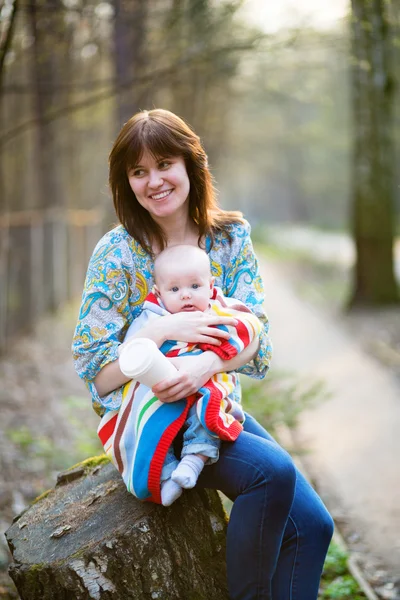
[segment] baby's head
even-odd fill
[[[204,311],[208,308],[210,299],[213,291],[214,279],[211,275],[210,264],[207,254],[197,246],[179,245],[167,248],[158,255],[155,261],[154,268],[155,292],[161,299],[166,309],[171,313],[197,311]]]

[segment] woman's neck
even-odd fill
[[[168,223],[163,218],[163,222],[159,224],[166,235],[167,241],[167,246],[173,246],[182,244],[197,245],[198,239],[198,228],[188,215],[180,219],[175,216]],[[153,251],[157,254],[159,253],[160,249],[153,247]]]

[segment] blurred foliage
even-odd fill
[[[347,565],[348,555],[346,551],[334,541],[332,541],[329,550],[328,554],[326,558],[324,566],[323,579],[324,583],[330,582],[337,577],[344,575],[347,571]]]
[[[50,206],[91,208],[100,205],[107,208],[111,217],[111,204],[106,195],[107,157],[112,141],[121,125],[121,114],[126,118],[140,109],[161,106],[175,111],[190,122],[204,139],[210,155],[218,156],[225,143],[227,97],[231,96],[231,87],[244,54],[254,50],[263,35],[235,16],[242,2],[230,0],[216,2],[209,0],[138,0],[105,2],[82,0],[54,4],[51,0],[34,0],[28,4],[18,4],[14,36],[5,63],[1,93],[1,116],[0,149],[4,180],[3,210]],[[51,194],[45,193],[50,184],[56,187]]]
[[[303,299],[312,303],[329,309],[334,307],[341,309],[344,305],[350,290],[351,271],[350,267],[342,264],[336,260],[331,261],[321,256],[314,250],[286,246],[283,241],[281,245],[273,241],[269,242],[264,238],[264,243],[256,242],[256,249],[259,256],[267,260],[280,262],[286,270],[287,276],[299,296]]]
[[[113,139],[120,126],[119,105],[129,112],[161,105],[176,112],[193,125],[204,141],[219,188],[224,206],[242,209],[252,221],[303,221],[329,227],[347,227],[349,209],[351,148],[350,74],[354,59],[351,54],[348,20],[339,21],[329,29],[317,30],[303,24],[297,29],[280,29],[273,35],[253,26],[245,17],[239,0],[141,0],[104,2],[85,0],[55,4],[47,0],[19,6],[13,40],[5,62],[1,104],[3,131],[16,135],[5,142],[2,157],[5,190],[1,203],[10,210],[47,205],[106,209],[107,227],[114,217],[107,191],[107,156]],[[57,191],[44,199],[38,180],[37,156],[46,151],[36,133],[47,127],[47,173],[54,172]],[[393,42],[394,59],[399,56],[398,10],[392,2]],[[395,138],[398,143],[400,131],[398,102],[396,102]],[[121,40],[116,34],[124,34],[125,60],[118,60]],[[36,6],[35,20],[28,6]],[[37,40],[32,33],[33,22],[37,32]]]
[[[347,31],[342,25],[331,31],[317,31],[305,28],[292,32],[282,31],[261,43],[257,51],[245,57],[242,63],[242,78],[235,80],[235,93],[239,101],[232,104],[230,112],[232,125],[231,144],[225,156],[221,179],[224,203],[238,205],[254,220],[307,222],[332,227],[346,225],[349,195],[350,137],[349,43]]]
[[[364,600],[366,597],[359,587],[357,583],[349,573],[347,566],[348,554],[337,542],[332,541],[325,561],[323,573],[321,581],[320,592],[319,598],[332,600],[336,599],[341,600],[351,599],[352,600]]]
[[[327,394],[322,381],[302,381],[288,374],[275,372],[268,374],[267,378],[261,381],[243,377],[241,378],[243,398],[243,403],[245,410],[255,417],[260,423],[271,435],[276,436],[280,426],[284,425],[290,428],[295,427],[300,413],[304,410],[327,398]]]
[[[67,469],[73,464],[81,461],[89,456],[98,454],[102,449],[92,423],[86,423],[85,418],[88,408],[87,397],[70,396],[63,400],[65,422],[67,424],[70,436],[68,442],[60,436],[39,434],[25,426],[8,429],[6,433],[9,440],[19,451],[19,462],[22,468],[46,478],[48,484],[56,472]]]
[[[361,591],[356,581],[349,575],[345,575],[337,578],[328,585],[322,592],[321,598],[343,600],[347,599],[356,600],[361,600],[367,597],[361,592]]]

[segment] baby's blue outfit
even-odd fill
[[[200,423],[196,413],[196,405],[194,404],[190,409],[185,424],[188,428],[184,431],[183,438],[183,446],[181,454],[181,458],[189,454],[201,454],[210,458],[205,464],[210,465],[217,461],[219,457],[219,450],[221,442],[219,438],[210,435]],[[163,467],[161,475],[161,482],[170,478],[172,473],[179,463],[171,446],[168,450]]]

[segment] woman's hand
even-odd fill
[[[212,352],[208,351],[199,355],[178,357],[169,359],[178,370],[176,376],[165,379],[151,389],[160,401],[168,403],[177,401],[190,395],[197,392],[210,378],[216,371],[214,366],[219,357]]]
[[[194,312],[185,312],[177,313],[165,316],[157,322],[157,327],[161,327],[161,334],[164,340],[174,340],[191,343],[206,343],[218,346],[221,344],[221,340],[227,340],[231,337],[229,332],[216,328],[217,325],[237,326],[238,322],[234,317],[222,317],[210,315],[199,311]]]
[[[178,369],[177,375],[159,382],[152,390],[162,402],[173,402],[196,392],[213,375],[219,372],[236,370],[254,358],[258,351],[259,341],[257,336],[244,350],[235,357],[227,361],[223,360],[210,350],[198,355],[178,357],[169,359]],[[108,364],[99,372],[94,381],[98,394],[102,397],[130,380],[121,372],[118,360]]]

